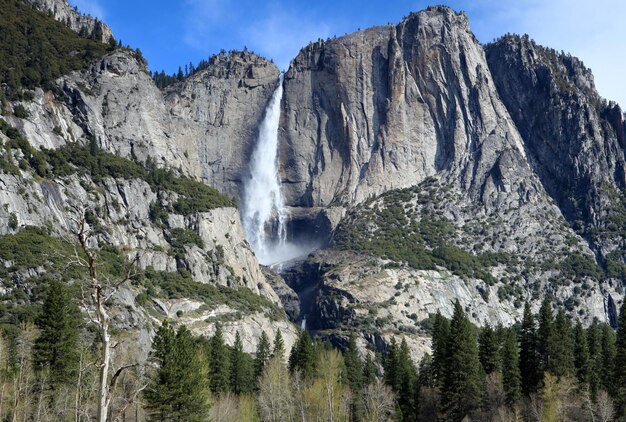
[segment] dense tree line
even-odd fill
[[[383,380],[378,380],[377,365],[369,358],[362,360],[353,336],[342,353],[302,332],[286,363],[281,353],[269,354],[269,342],[264,335],[254,358],[242,352],[238,335],[233,347],[225,346],[220,329],[199,351],[206,356],[204,369],[192,372],[208,374],[208,378],[198,382],[198,391],[205,391],[204,397],[212,397],[203,412],[218,421],[226,410],[231,420],[343,420],[348,421],[377,420],[425,421],[444,420],[507,420],[550,421],[617,420],[624,417],[626,374],[626,312],[623,305],[617,335],[608,325],[595,322],[585,330],[580,323],[573,325],[562,309],[554,314],[549,301],[544,301],[538,315],[534,315],[526,304],[522,323],[510,328],[488,326],[480,330],[472,325],[457,301],[451,321],[435,314],[433,325],[433,351],[415,366],[406,340],[392,341],[383,358]],[[154,420],[180,420],[173,416],[167,417],[157,416]],[[167,392],[180,390],[169,385]]]
[[[302,331],[288,354],[280,330],[272,340],[263,332],[254,355],[245,353],[241,336],[237,332],[232,346],[227,344],[220,324],[210,338],[193,336],[187,328],[164,322],[155,335],[148,365],[124,373],[113,394],[111,415],[123,415],[128,420],[179,421],[303,421],[314,420],[361,421],[506,420],[545,421],[622,420],[626,408],[626,305],[622,305],[617,333],[608,325],[596,322],[585,328],[579,323],[573,324],[561,309],[555,315],[549,301],[544,301],[537,315],[526,305],[521,323],[509,328],[488,326],[480,329],[471,324],[461,305],[457,302],[450,320],[436,313],[432,326],[432,354],[426,355],[416,366],[406,339],[392,340],[386,352],[377,358],[359,353],[355,336],[351,336],[342,352]],[[0,420],[88,420],[95,410],[98,352],[98,341],[81,326],[81,312],[72,298],[71,288],[62,281],[50,281],[36,324],[22,324],[13,336],[0,336]]]
[[[554,315],[550,302],[545,300],[536,316],[526,303],[521,324],[508,328],[501,327],[477,329],[469,321],[459,303],[455,303],[453,316],[450,321],[438,314],[433,318],[433,352],[421,361],[418,369],[412,364],[405,341],[392,344],[385,358],[385,381],[396,392],[399,418],[404,421],[459,420],[504,420],[551,421],[624,420],[626,416],[626,304],[622,306],[617,334],[609,325],[595,321],[585,330],[579,321],[574,325],[561,308]]]

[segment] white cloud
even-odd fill
[[[98,0],[71,0],[71,4],[77,7],[79,12],[96,17],[101,20],[105,20],[106,14],[104,8],[100,4]]]
[[[274,3],[236,4],[228,0],[185,0],[186,16],[184,42],[196,50],[206,54],[214,53],[220,49],[241,49],[245,47],[263,56],[274,60],[278,67],[285,70],[301,48],[307,45],[309,41],[328,37],[331,33],[329,25],[291,9],[282,4]]]
[[[233,3],[228,0],[184,0],[184,8],[186,13],[185,20],[185,25],[184,42],[188,45],[200,51],[205,51],[208,45],[212,40],[215,31],[222,27],[235,26],[237,21],[237,9],[233,7]]]
[[[583,61],[586,66],[592,69],[598,91],[605,98],[619,102],[622,107],[626,107],[626,56],[624,52],[623,17],[626,12],[626,3],[622,0],[595,0],[591,2],[584,0],[525,0],[521,1],[481,0],[472,4],[467,3],[468,12],[475,12],[479,18],[470,22],[478,34],[490,34],[493,38],[501,34],[494,33],[494,27],[505,32],[527,33],[540,44],[570,53]]]
[[[250,40],[249,47],[264,56],[272,58],[280,69],[287,70],[290,62],[296,56],[300,49],[304,47],[310,42],[320,38],[325,39],[329,37],[331,33],[330,27],[322,22],[312,22],[292,13],[273,9],[269,15],[255,22],[243,31],[243,38]]]

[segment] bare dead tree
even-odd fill
[[[376,380],[374,383],[370,384],[364,389],[363,396],[365,415],[364,420],[370,422],[383,422],[394,419],[395,414],[395,399],[394,394],[390,387],[389,387],[379,380]]]
[[[119,289],[123,285],[136,275],[134,271],[138,256],[134,259],[125,275],[118,280],[113,281],[102,279],[99,275],[97,269],[97,253],[89,245],[91,230],[86,221],[86,209],[82,208],[76,213],[74,233],[78,241],[84,257],[75,249],[73,256],[70,260],[70,264],[76,265],[86,269],[89,274],[89,281],[83,288],[83,307],[87,313],[91,322],[97,326],[100,342],[100,356],[98,380],[97,415],[95,419],[99,422],[107,422],[109,418],[109,411],[116,383],[125,370],[136,365],[124,365],[112,372],[111,353],[113,347],[111,341],[110,326],[111,320],[107,303]],[[146,387],[144,386],[137,390],[136,396]],[[110,418],[114,421],[118,418]],[[89,291],[85,292],[87,286]]]

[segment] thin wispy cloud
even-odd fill
[[[512,2],[497,0],[482,0],[474,2],[464,0],[460,6],[466,8],[471,17],[476,17],[470,21],[474,30],[482,41],[488,41],[506,32],[527,33],[539,44],[569,53],[579,58],[593,71],[597,89],[601,95],[626,107],[626,55],[624,55],[623,24],[620,18],[626,11],[626,3],[621,0],[595,0],[592,6],[587,0],[553,0],[549,1],[531,0]]]
[[[295,57],[299,50],[311,41],[330,36],[332,27],[326,22],[289,9],[278,3],[259,3],[252,1],[243,1],[236,4],[227,0],[185,0],[186,10],[184,41],[188,46],[207,54],[214,53],[220,49],[241,49],[245,47],[263,56],[274,60],[279,68],[286,70],[291,59]]]
[[[297,54],[302,47],[319,38],[329,38],[331,30],[328,24],[321,22],[312,22],[304,20],[298,15],[280,10],[272,10],[269,15],[255,22],[242,32],[242,38],[250,40],[252,48],[265,56],[272,58],[280,69],[287,70],[290,62]]]
[[[101,20],[105,20],[106,16],[105,10],[98,0],[70,0],[71,5],[76,6],[81,13],[93,16]]]

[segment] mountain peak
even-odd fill
[[[44,13],[49,13],[58,21],[63,23],[74,31],[86,37],[98,40],[106,44],[113,37],[113,33],[108,25],[98,19],[91,16],[80,13],[76,7],[72,7],[66,0],[26,0],[32,7]]]

